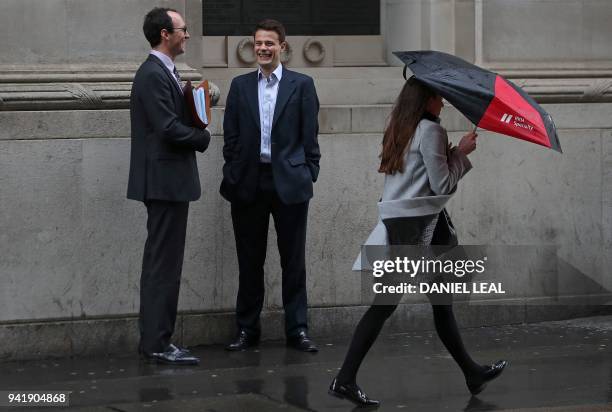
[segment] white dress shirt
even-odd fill
[[[270,76],[266,78],[260,68],[258,71],[258,91],[259,111],[261,131],[261,140],[260,161],[263,163],[271,163],[271,135],[272,125],[278,92],[279,84],[282,77],[282,66],[280,63]]]
[[[151,50],[150,53],[151,54],[155,56],[161,60],[170,72],[178,85],[182,93],[182,86],[174,74],[175,66],[175,65],[171,58],[165,54],[159,51],[155,50]]]

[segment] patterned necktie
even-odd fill
[[[275,74],[273,72],[267,79],[267,86],[269,87],[273,87],[277,81],[278,80]]]
[[[175,66],[173,72],[176,79],[178,81],[179,85],[182,85],[181,80],[180,74],[179,73],[176,68]]]

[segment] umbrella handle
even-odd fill
[[[476,127],[475,125],[472,131],[473,133],[477,133],[476,132],[478,128],[477,124]]]

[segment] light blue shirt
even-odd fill
[[[261,140],[260,161],[263,163],[271,163],[271,135],[272,125],[278,92],[279,84],[282,77],[282,66],[280,63],[267,79],[259,68],[258,73],[258,91],[259,111],[261,131]]]
[[[155,50],[151,50],[150,53],[160,59],[162,62],[170,72],[175,80],[179,86],[179,88],[182,93],[182,86],[174,74],[175,65],[173,61],[170,57],[163,53],[159,51]]]

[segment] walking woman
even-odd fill
[[[466,134],[456,147],[449,147],[447,133],[439,124],[439,116],[443,105],[442,98],[412,76],[405,84],[394,106],[389,123],[384,134],[379,172],[385,173],[384,189],[379,208],[382,221],[386,230],[388,243],[392,245],[418,245],[445,244],[444,232],[449,230],[446,212],[443,208],[445,202],[456,189],[457,182],[472,168],[467,156],[475,150],[477,134],[473,132]],[[337,376],[330,385],[329,393],[363,406],[374,406],[380,403],[368,397],[356,384],[356,375],[365,356],[377,337],[385,322],[397,307],[401,295],[395,304],[373,304],[366,312],[357,326],[344,362]],[[444,345],[463,372],[469,391],[474,395],[482,391],[488,382],[501,374],[507,362],[499,361],[489,366],[483,366],[476,363],[466,351],[450,304],[433,304],[434,296],[428,295],[433,311],[434,322],[437,333]]]

